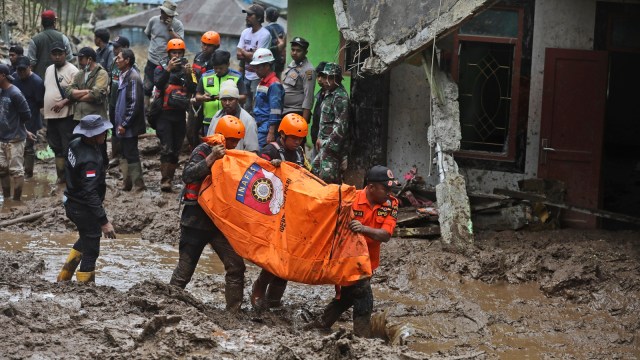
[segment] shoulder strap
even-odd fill
[[[62,98],[63,98],[64,100],[65,96],[64,92],[60,84],[58,77],[57,69],[56,69],[55,65],[53,65],[54,69],[54,75],[56,82],[58,88]]]
[[[281,147],[279,145],[276,141],[269,143],[274,146],[277,150],[278,151],[282,161],[286,161],[285,158],[284,149]]]

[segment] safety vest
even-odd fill
[[[183,201],[188,202],[192,202],[197,201],[200,190],[202,184],[202,180],[198,182],[190,183],[185,184],[183,192]],[[198,151],[198,154],[205,158],[208,156],[204,151]]]
[[[235,70],[229,69],[228,73],[222,77],[218,77],[213,70],[205,72],[202,77],[202,83],[205,92],[212,96],[218,96],[220,91],[220,86],[224,81],[233,80],[237,86],[238,82],[242,75]],[[222,107],[219,99],[203,103],[204,124],[209,125],[212,118]]]
[[[310,171],[311,169],[311,165],[308,161],[304,155],[304,153],[302,147],[298,147],[296,150],[296,159],[295,164],[302,166],[308,170]],[[285,158],[285,150],[278,144],[280,143],[273,141],[275,142],[271,142],[271,143],[277,150],[279,154],[282,161],[287,161]]]

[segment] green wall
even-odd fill
[[[322,61],[339,62],[340,38],[340,34],[337,28],[332,0],[288,0],[287,31],[287,38],[289,41],[297,36],[303,37],[310,43],[308,57],[312,64],[315,66]],[[350,77],[346,76],[343,82],[346,89],[350,92]]]

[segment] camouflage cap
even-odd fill
[[[339,64],[331,62],[327,63],[326,63],[324,68],[321,72],[324,74],[329,75],[334,75],[341,76],[342,74],[342,70]]]

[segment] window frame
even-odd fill
[[[459,81],[459,66],[461,46],[461,42],[512,44],[514,45],[514,50],[511,85],[511,99],[508,124],[507,147],[507,151],[502,153],[498,153],[473,150],[459,150],[454,153],[456,157],[486,160],[494,160],[508,162],[514,162],[516,158],[516,140],[518,132],[518,124],[521,70],[522,48],[524,20],[524,7],[496,6],[487,10],[504,10],[513,11],[518,13],[518,38],[471,35],[465,35],[459,34],[461,25],[454,34],[454,50],[452,55],[451,68],[451,74],[453,79],[457,84]]]

